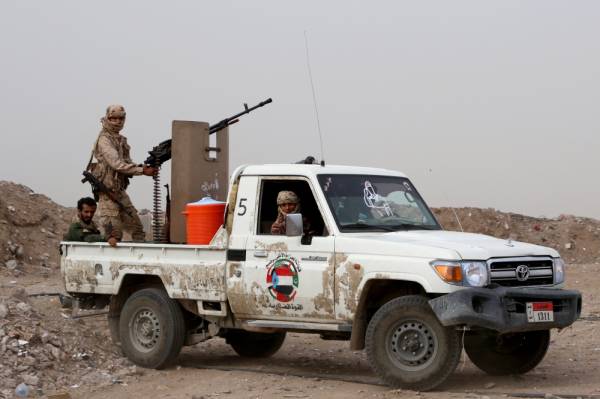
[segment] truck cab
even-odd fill
[[[229,274],[241,276],[228,279],[229,298],[233,311],[239,315],[336,324],[347,329],[352,322],[359,300],[359,290],[378,274],[390,271],[393,267],[372,268],[367,263],[387,254],[372,251],[374,239],[384,233],[398,230],[427,229],[437,230],[441,228],[408,179],[403,175],[389,171],[373,170],[373,175],[367,175],[365,168],[307,165],[265,165],[245,168],[240,179],[235,214],[229,246],[245,253],[245,260],[230,266],[236,269]],[[271,226],[277,217],[277,194],[281,191],[293,191],[300,199],[302,229],[298,234],[271,235]],[[422,272],[406,269],[408,281],[415,282],[422,280]],[[390,206],[394,206],[403,217],[394,217]],[[372,185],[376,183],[384,192],[377,194]],[[390,194],[390,200],[383,199]],[[257,287],[256,282],[264,283]]]

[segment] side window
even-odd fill
[[[261,191],[259,209],[258,222],[256,228],[257,235],[271,235],[271,228],[278,218],[279,212],[279,208],[277,202],[277,197],[281,191],[292,191],[299,199],[299,213],[302,213],[305,232],[315,236],[328,236],[321,213],[318,207],[308,182],[303,180],[289,180],[263,179],[261,185]]]

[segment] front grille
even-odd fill
[[[488,262],[490,269],[490,282],[503,286],[526,286],[549,285],[553,284],[553,260],[550,258],[504,258],[502,259],[493,259]],[[524,271],[527,271],[527,278],[520,281],[517,277],[518,273],[522,279],[525,275]]]

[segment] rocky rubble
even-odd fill
[[[55,203],[44,195],[36,193],[28,187],[10,182],[0,180],[0,273],[8,273],[16,277],[26,272],[35,270],[36,273],[47,274],[58,268],[59,255],[58,250],[58,244],[75,214],[74,208],[66,208]]]
[[[490,208],[485,209],[475,208],[443,208],[433,208],[434,213],[444,228],[448,230],[461,231],[460,224],[465,232],[481,233],[496,237],[531,243],[549,247],[555,248],[568,263],[600,263],[600,221],[596,219],[564,215],[552,219],[546,218],[538,218],[512,213],[503,212]]]
[[[44,274],[48,274],[58,268],[59,258],[58,245],[69,224],[75,216],[75,209],[64,207],[55,203],[43,194],[34,193],[29,187],[6,181],[0,181],[0,274],[7,273],[16,277],[30,270]],[[553,219],[531,217],[513,213],[508,213],[489,208],[485,209],[467,207],[463,208],[450,208],[444,207],[432,209],[445,229],[461,231],[454,213],[455,211],[465,231],[486,234],[497,237],[529,242],[556,248],[568,262],[579,263],[594,263],[600,260],[600,221],[595,219],[564,215]],[[147,235],[150,240],[151,232],[147,225]]]
[[[15,289],[8,295],[0,295],[0,398],[13,398],[16,386],[23,383],[28,386],[31,398],[66,389],[75,389],[83,385],[92,386],[120,383],[123,377],[138,373],[136,367],[120,356],[110,341],[104,316],[75,319],[70,319],[70,311],[62,310],[56,297],[28,298],[24,290]]]

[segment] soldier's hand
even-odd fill
[[[121,231],[117,228],[113,228],[110,234],[110,236],[115,238],[117,241],[121,241],[123,235]]]
[[[118,240],[114,237],[110,237],[108,240],[109,245],[112,247],[116,247],[117,245]]]
[[[157,170],[156,168],[146,165],[143,165],[143,175],[149,176],[153,176],[156,174]]]
[[[279,223],[273,223],[273,224],[271,228],[271,234],[281,234],[283,226]]]

